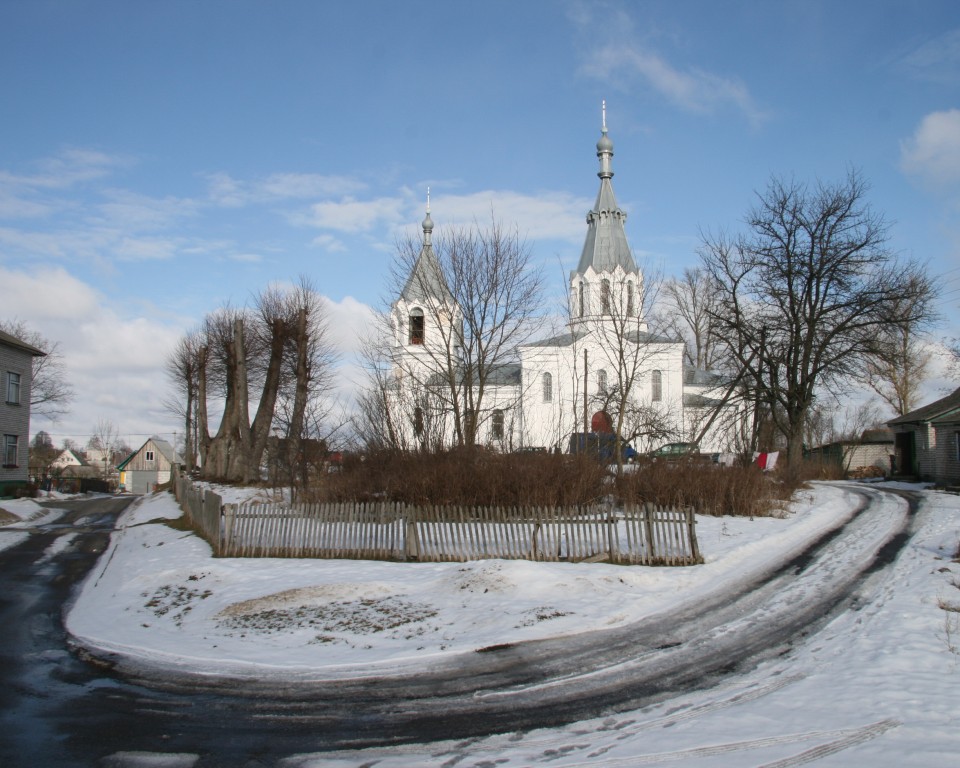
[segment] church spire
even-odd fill
[[[635,273],[637,269],[625,234],[624,225],[627,215],[618,205],[614,193],[611,180],[614,174],[612,169],[613,143],[607,132],[605,100],[602,104],[602,123],[601,136],[596,145],[600,166],[599,172],[600,188],[594,207],[587,215],[588,230],[580,260],[575,275],[583,275],[591,266],[596,273],[611,272],[619,265],[626,273]]]
[[[600,170],[597,175],[602,179],[608,179],[612,178],[614,174],[612,168],[613,144],[607,134],[605,99],[602,103],[602,135],[597,144],[597,155],[600,160]]]
[[[422,223],[422,227],[424,236],[424,246],[428,247],[432,245],[431,238],[434,224],[430,215],[430,187],[427,188],[426,209],[426,214]]]

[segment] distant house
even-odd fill
[[[33,357],[46,355],[42,351],[0,330],[0,385],[2,392],[0,399],[0,486],[0,496],[11,495],[27,484],[29,477],[29,431]]]
[[[49,473],[57,477],[92,477],[96,475],[95,468],[92,468],[83,455],[71,449],[64,449],[48,466]]]
[[[888,426],[894,431],[896,466],[898,473],[914,475],[922,479],[948,485],[960,484],[960,387],[948,396],[889,421]]]
[[[858,440],[835,441],[809,450],[806,455],[810,458],[817,459],[824,463],[832,463],[842,468],[844,472],[853,477],[885,476],[892,473],[892,458],[894,454],[894,433],[888,429],[869,429],[864,431]]]
[[[120,484],[128,493],[145,494],[152,492],[157,486],[168,482],[171,478],[173,464],[182,464],[182,460],[169,442],[154,436],[149,439],[138,449],[120,463],[117,468],[120,474]]]

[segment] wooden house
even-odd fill
[[[888,426],[894,431],[896,469],[899,474],[912,475],[921,479],[945,485],[960,485],[960,387],[948,396],[889,421]]]
[[[18,494],[28,482],[29,470],[29,432],[33,357],[44,356],[44,352],[0,330],[0,496]]]
[[[117,468],[119,472],[121,489],[136,494],[145,494],[153,492],[158,486],[168,482],[171,478],[173,464],[182,464],[182,459],[177,455],[173,446],[168,442],[154,436],[149,439],[138,449],[120,463]]]

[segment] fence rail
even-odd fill
[[[603,506],[574,509],[522,508],[482,508],[451,506],[415,506],[389,502],[303,505],[250,503],[223,505],[218,495],[200,491],[186,479],[177,476],[174,486],[183,509],[219,556],[335,558],[453,562],[490,558],[656,565],[689,565],[703,562],[698,546],[693,511],[644,505],[613,511]]]

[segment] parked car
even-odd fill
[[[655,460],[681,460],[698,461],[719,463],[720,453],[701,453],[697,444],[688,442],[676,442],[663,445],[648,454],[649,457]]]
[[[648,454],[651,458],[658,459],[675,459],[699,455],[699,447],[696,443],[682,442],[676,442],[662,445]]]

